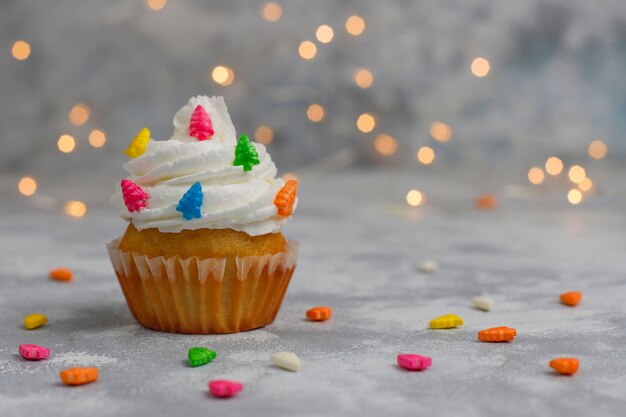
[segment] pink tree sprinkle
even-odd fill
[[[132,181],[128,179],[123,179],[121,182],[122,193],[125,204],[129,212],[138,211],[147,206],[147,199],[149,198],[148,194],[143,191],[139,186]]]
[[[189,130],[190,136],[194,137],[201,141],[209,139],[214,135],[214,131],[211,120],[209,116],[202,105],[197,105],[190,119]]]

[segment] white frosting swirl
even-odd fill
[[[186,229],[222,229],[229,228],[247,233],[252,236],[278,232],[290,216],[279,216],[273,202],[276,194],[284,186],[284,181],[276,176],[277,170],[263,144],[254,143],[260,163],[247,172],[240,166],[233,166],[237,140],[235,130],[222,97],[197,96],[192,98],[174,117],[174,132],[172,138],[166,141],[150,140],[143,155],[124,163],[125,170],[130,174],[128,178],[140,186],[149,196],[146,207],[139,211],[129,212],[125,205],[119,184],[116,193],[112,198],[112,204],[120,210],[120,216],[133,222],[137,229],[157,228],[162,232],[179,232]],[[203,191],[202,218],[185,220],[176,207],[182,196],[196,181],[201,183]],[[198,104],[202,105],[211,119],[215,134],[208,140],[201,141],[189,136],[189,122],[191,115]]]

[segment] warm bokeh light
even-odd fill
[[[211,76],[214,82],[223,86],[227,86],[231,85],[235,78],[234,71],[229,67],[220,65],[215,67],[214,67],[212,71]]]
[[[431,164],[434,161],[435,157],[435,153],[433,149],[431,147],[427,146],[422,146],[418,151],[416,155],[417,160],[421,163],[425,165]]]
[[[288,172],[282,175],[282,178],[285,182],[290,180],[294,180],[298,181],[298,178],[295,173]]]
[[[414,207],[418,206],[422,204],[424,200],[424,195],[419,191],[415,189],[413,189],[408,192],[406,196],[406,200],[409,205]]]
[[[361,88],[366,89],[370,87],[373,83],[373,75],[368,69],[364,68],[360,68],[355,71],[354,75],[354,79],[357,86]]]
[[[319,42],[326,44],[331,42],[334,36],[334,32],[332,28],[330,26],[326,25],[322,25],[317,28],[316,34],[316,38],[317,38]]]
[[[58,139],[57,145],[59,150],[64,153],[69,153],[73,151],[76,145],[75,139],[72,136],[65,134]]]
[[[593,182],[592,181],[589,177],[585,177],[585,179],[578,184],[578,188],[582,191],[586,192],[591,190],[593,186]]]
[[[300,45],[298,49],[298,50],[300,57],[306,60],[310,60],[314,58],[315,57],[317,52],[317,48],[315,44],[313,42],[309,41],[303,41]]]
[[[586,172],[584,168],[578,165],[574,165],[569,169],[568,174],[569,179],[574,183],[578,184],[582,182],[585,178],[586,176]]]
[[[156,11],[161,10],[166,6],[167,2],[167,0],[145,0],[145,3],[148,8]]]
[[[560,174],[563,170],[564,165],[561,159],[557,157],[553,156],[553,157],[548,158],[545,164],[545,169],[548,174],[555,176]]]
[[[11,50],[12,56],[16,59],[21,61],[26,59],[30,56],[31,52],[31,48],[29,43],[23,40],[17,40],[13,45]]]
[[[436,121],[431,124],[430,130],[430,135],[436,140],[442,142],[446,142],[452,138],[452,130],[450,126],[442,122]]]
[[[541,184],[544,180],[545,176],[543,171],[541,168],[537,167],[532,167],[528,172],[528,179],[532,184],[537,185]]]
[[[213,70],[211,76],[212,74],[212,78],[216,83],[220,84],[223,84],[228,78],[228,71],[226,67],[224,66],[215,66]]]
[[[356,123],[357,127],[360,131],[364,133],[368,133],[372,131],[375,127],[376,123],[374,116],[368,113],[362,113],[358,118]]]
[[[86,214],[87,210],[86,206],[83,202],[79,201],[68,201],[64,207],[65,213],[71,216],[76,217],[82,217]]]
[[[568,201],[572,204],[575,205],[579,204],[582,200],[583,199],[583,195],[581,191],[577,189],[572,189],[568,192],[567,197]]]
[[[374,144],[376,151],[385,156],[389,156],[395,153],[398,147],[396,139],[386,134],[381,134],[376,137]]]
[[[307,117],[310,121],[315,122],[319,122],[323,120],[325,114],[324,109],[321,105],[317,104],[312,104],[308,107],[307,112]]]
[[[273,141],[274,137],[274,133],[273,131],[270,127],[262,125],[258,127],[255,131],[254,136],[256,141],[264,145],[268,145],[269,144]]]
[[[595,159],[599,160],[604,158],[607,152],[607,147],[605,143],[603,141],[599,140],[595,140],[590,143],[590,144],[588,148],[588,152],[591,157]]]
[[[106,142],[106,136],[104,132],[96,129],[97,130],[92,130],[89,135],[88,140],[91,146],[98,148],[103,147]]]
[[[18,183],[18,191],[22,194],[26,196],[30,196],[32,195],[36,192],[37,188],[37,183],[35,179],[30,177],[22,177]]]
[[[68,115],[69,121],[76,126],[81,126],[85,124],[88,120],[90,116],[91,111],[88,105],[81,103],[77,103],[70,111]]]
[[[354,15],[348,18],[345,25],[347,32],[353,36],[357,36],[362,34],[365,28],[365,21],[360,16]]]
[[[490,71],[490,64],[488,60],[482,57],[476,57],[472,62],[471,67],[471,71],[473,75],[480,78],[485,77]]]
[[[498,200],[496,194],[487,193],[486,194],[482,194],[478,196],[475,200],[475,206],[479,209],[484,210],[488,210],[495,209],[498,204]]]
[[[281,5],[275,2],[268,2],[263,6],[261,10],[261,14],[264,19],[269,22],[275,22],[279,20],[282,16],[283,12]]]

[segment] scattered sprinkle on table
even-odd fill
[[[463,325],[463,319],[457,315],[453,314],[447,314],[431,320],[429,324],[431,329],[446,329],[458,327]]]
[[[329,319],[332,315],[332,311],[331,307],[323,306],[318,306],[307,310],[306,315],[310,320],[317,321],[325,321]]]
[[[64,384],[70,386],[74,386],[86,384],[94,382],[98,379],[98,368],[92,367],[75,367],[73,368],[69,368],[61,371],[60,376],[61,379]]]
[[[212,361],[216,358],[216,352],[207,348],[203,347],[191,347],[188,352],[188,359],[190,367],[195,367],[204,365]]]
[[[578,305],[580,302],[582,298],[582,293],[578,291],[569,291],[571,292],[567,292],[560,295],[560,299],[563,304],[573,307]]]
[[[486,295],[480,295],[482,296],[477,296],[472,298],[472,302],[473,306],[481,310],[485,311],[489,311],[492,309],[494,302],[492,298]]]
[[[301,364],[301,360],[296,354],[292,352],[283,351],[281,352],[273,353],[271,357],[271,361],[277,366],[284,369],[294,372],[299,371]]]
[[[554,369],[558,373],[564,375],[571,375],[575,374],[578,370],[579,366],[579,360],[575,358],[567,357],[560,358],[556,358],[550,361],[549,366]]]
[[[429,368],[432,364],[432,358],[416,354],[397,354],[397,362],[399,366],[405,369],[410,370],[420,371]]]
[[[430,274],[431,274],[437,271],[439,266],[437,262],[433,260],[425,260],[418,263],[417,267],[418,271],[423,273]]]
[[[235,395],[243,390],[243,386],[240,382],[225,380],[213,380],[208,383],[209,390],[213,396],[220,398],[226,398],[231,397]]]
[[[58,281],[69,282],[73,280],[73,273],[70,269],[66,268],[58,268],[51,270],[49,274],[50,279]]]
[[[50,355],[50,349],[40,346],[32,344],[20,344],[19,347],[19,352],[21,356],[25,359],[30,360],[40,360],[48,358]]]
[[[45,315],[39,314],[32,314],[25,316],[23,320],[24,327],[29,330],[35,329],[42,326],[46,323],[47,323],[48,319]]]
[[[496,343],[501,342],[506,342],[513,341],[516,335],[516,329],[504,326],[500,326],[479,331],[478,334],[478,340],[485,342],[492,342]]]

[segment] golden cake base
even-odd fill
[[[184,259],[177,256],[167,257],[160,256],[152,257],[136,252],[128,252],[120,249],[118,239],[108,245],[109,254],[125,298],[132,314],[141,325],[157,331],[193,334],[211,334],[232,333],[256,329],[272,323],[278,312],[297,263],[297,242],[287,242],[284,252],[256,256],[213,258],[188,257]]]

